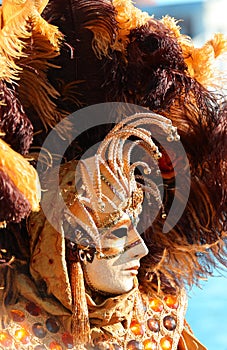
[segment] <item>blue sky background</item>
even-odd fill
[[[189,303],[186,318],[192,329],[196,337],[210,350],[227,350],[227,271],[224,277],[212,277],[208,279],[208,281],[203,283],[203,287],[202,289],[195,287],[189,294]]]

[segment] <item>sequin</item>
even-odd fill
[[[163,322],[164,326],[167,330],[172,331],[176,328],[176,322],[175,318],[169,315],[170,316],[165,316],[163,320]]]
[[[30,342],[30,338],[29,334],[26,329],[22,328],[19,329],[15,331],[15,335],[14,335],[17,340],[24,344],[28,344]]]
[[[13,340],[11,336],[6,332],[0,332],[0,346],[1,344],[4,348],[11,347],[12,345]]]
[[[12,310],[11,311],[11,316],[13,320],[13,321],[18,322],[23,322],[25,319],[25,313],[23,311],[14,309]]]
[[[156,318],[151,318],[147,320],[147,323],[148,327],[151,331],[157,333],[155,332],[159,332],[160,329],[159,322]]]
[[[135,318],[131,323],[130,326],[131,331],[136,335],[143,335],[145,330],[143,325],[139,323]]]
[[[162,301],[158,299],[150,298],[149,301],[149,306],[152,310],[156,312],[160,312],[162,311],[164,307]]]
[[[46,326],[48,330],[52,333],[57,333],[59,331],[60,327],[59,323],[58,322],[55,318],[48,318],[46,321]]]
[[[67,349],[73,349],[73,339],[72,335],[71,335],[68,333],[64,333],[62,336],[62,340],[64,345],[65,345]]]
[[[162,350],[171,350],[172,346],[172,339],[168,336],[163,337],[160,341],[160,345]]]
[[[30,315],[35,316],[39,316],[41,314],[41,310],[35,303],[31,302],[30,302],[26,304],[26,309],[29,313]]]
[[[127,345],[127,349],[130,350],[143,350],[143,344],[136,340],[132,340],[128,342]]]
[[[49,344],[49,349],[52,350],[63,350],[61,345],[58,343],[54,341]]]
[[[41,339],[45,337],[47,333],[47,331],[46,331],[41,323],[35,323],[34,325],[33,323],[32,329],[35,336]]]
[[[158,346],[156,341],[152,338],[144,340],[143,344],[144,348],[144,350],[158,350]]]
[[[172,309],[177,309],[179,305],[178,300],[178,298],[177,297],[172,295],[167,295],[169,296],[165,296],[164,300],[167,306]]]

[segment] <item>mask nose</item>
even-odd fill
[[[148,254],[148,249],[145,243],[136,229],[134,227],[129,231],[128,236],[128,245],[132,247],[131,248],[130,250],[129,248],[130,254],[133,258],[138,258],[140,259]]]

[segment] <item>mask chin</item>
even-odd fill
[[[135,278],[130,271],[125,271],[125,262],[118,259],[120,258],[108,259],[110,260],[97,259],[95,254],[93,261],[89,263],[87,261],[83,261],[82,264],[84,275],[85,281],[88,288],[92,291],[100,294],[111,295],[118,295],[126,293],[130,291],[134,287],[135,283]]]

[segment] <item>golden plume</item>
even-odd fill
[[[206,87],[214,87],[218,89],[224,85],[224,78],[225,77],[221,78],[221,72],[219,72],[218,67],[215,67],[215,61],[218,57],[227,52],[227,38],[222,34],[215,34],[213,38],[205,43],[201,48],[196,48],[192,46],[191,47],[188,55],[184,54],[186,64],[187,64],[190,75],[194,78],[200,83]]]
[[[29,164],[28,160],[18,153],[13,150],[0,138],[0,181],[1,185],[0,192],[0,204],[1,210],[0,221],[0,227],[3,223],[3,221],[13,221],[18,222],[24,217],[28,215],[30,211],[38,211],[40,198],[41,196],[38,175],[33,166]]]
[[[212,87],[219,89],[224,85],[224,78],[221,78],[221,72],[219,72],[218,67],[215,67],[215,60],[227,52],[227,38],[224,34],[218,33],[214,35],[213,39],[208,40],[201,48],[196,48],[191,38],[185,35],[181,34],[180,27],[175,19],[169,16],[164,16],[161,21],[172,33],[176,37],[179,44],[182,50],[184,60],[188,68],[189,75],[193,78],[197,80],[200,84],[207,88]]]
[[[54,100],[58,97],[58,93],[48,81],[46,76],[48,68],[52,65],[48,61],[59,54],[59,46],[62,36],[57,27],[48,23],[41,17],[41,13],[47,4],[48,0],[41,0],[37,1],[31,0],[10,0],[4,0],[1,9],[0,47],[0,79],[10,83],[15,83],[19,86],[18,90],[20,99],[23,105],[28,108],[32,107],[36,114],[42,121],[45,127],[49,126],[53,127],[61,118],[61,114],[56,111],[56,106]],[[17,83],[18,79],[21,82]]]
[[[146,12],[141,11],[141,10],[134,6],[132,0],[113,0],[112,2],[115,8],[116,12],[116,18],[118,25],[118,30],[117,41],[115,42],[114,49],[124,51],[129,41],[128,35],[130,34],[130,31],[147,23],[152,17]]]
[[[21,70],[21,67],[16,62],[22,57],[26,57],[27,55],[25,51],[26,45],[26,39],[32,38],[33,34],[39,32],[43,36],[49,40],[51,46],[57,50],[58,48],[59,39],[61,35],[56,27],[47,23],[41,16],[39,12],[47,4],[48,0],[36,2],[32,0],[22,1],[11,1],[3,0],[1,11],[2,23],[1,21],[0,40],[1,63],[4,62],[4,68],[1,72],[0,78],[8,81],[12,79],[18,78],[18,74]]]

